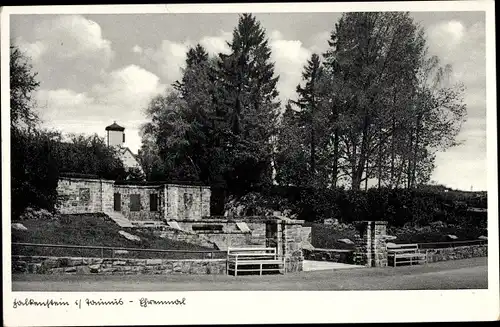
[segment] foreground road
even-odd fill
[[[423,266],[375,268],[359,268],[355,269],[303,272],[284,275],[255,276],[197,275],[137,275],[115,276],[79,275],[13,275],[12,287],[13,291],[232,291],[249,291],[308,290],[315,291],[324,290],[328,291],[337,290],[413,290],[436,289],[483,289],[488,287],[487,278],[487,258],[474,258],[472,259],[432,263]]]

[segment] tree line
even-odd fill
[[[379,187],[411,189],[428,182],[433,169],[436,151],[456,145],[455,139],[465,118],[466,108],[463,102],[464,86],[450,83],[451,67],[441,64],[438,58],[428,54],[424,30],[406,13],[383,12],[379,13],[345,13],[335,25],[328,41],[329,49],[324,54],[313,54],[303,69],[302,81],[296,88],[297,99],[280,103],[270,45],[264,29],[253,14],[241,14],[229,45],[230,52],[212,56],[199,44],[189,49],[181,77],[165,93],[152,98],[145,111],[148,121],[141,129],[142,142],[138,157],[149,181],[172,180],[197,181],[235,193],[275,184],[286,186],[321,189],[335,189],[341,187],[359,190],[370,181]],[[41,126],[32,94],[40,86],[28,58],[13,45],[10,55],[11,172],[12,212],[20,212],[29,205],[53,209],[57,200],[56,187],[60,172],[77,172],[112,179],[127,179],[123,165],[112,148],[107,147],[103,139],[96,136],[73,136],[64,143],[60,132],[44,130]]]
[[[49,130],[42,127],[41,120],[36,109],[37,104],[33,96],[40,84],[34,71],[29,58],[18,48],[13,45],[10,49],[10,111],[11,119],[10,123],[11,139],[10,165],[11,177],[11,205],[12,215],[15,219],[28,207],[53,210],[57,203],[57,186],[60,175],[64,173],[75,173],[110,179],[125,179],[129,175],[118,156],[115,149],[107,146],[103,138],[96,135],[87,136],[74,134],[64,138],[61,132],[56,130]]]
[[[436,152],[457,144],[455,139],[466,116],[466,107],[463,101],[464,86],[451,83],[451,67],[440,63],[439,58],[429,55],[424,31],[408,13],[392,12],[371,13],[345,13],[335,25],[328,41],[329,48],[325,53],[312,55],[303,69],[302,81],[296,88],[297,99],[283,104],[278,100],[277,82],[268,39],[264,29],[252,14],[242,14],[234,31],[229,53],[212,56],[199,44],[188,50],[182,77],[172,88],[152,100],[146,110],[149,121],[142,129],[143,144],[139,154],[148,178],[152,180],[168,179],[201,181],[210,185],[221,185],[232,192],[274,183],[291,186],[323,188],[347,187],[356,190],[367,187],[369,181],[380,188],[412,188],[428,183],[433,170]]]

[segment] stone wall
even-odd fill
[[[149,186],[127,185],[115,185],[113,193],[121,193],[121,213],[128,219],[132,221],[162,220],[162,212],[163,186]],[[140,198],[140,211],[131,211],[131,194],[137,194]],[[150,211],[150,194],[157,194],[158,198],[157,211]]]
[[[108,275],[152,274],[226,274],[226,259],[197,259],[185,260],[163,259],[139,259],[105,258],[61,257],[33,256],[24,256],[12,255],[12,273],[56,274],[85,274]]]
[[[207,186],[199,186],[179,185],[169,184],[165,187],[166,195],[166,210],[164,215],[166,219],[180,220],[185,219],[195,219],[199,220],[204,216],[208,216],[210,213],[210,188]]]
[[[209,248],[217,249],[216,243],[211,240],[205,236],[191,232],[180,230],[166,226],[161,226],[161,227],[153,229],[153,234],[159,237],[186,243],[193,244]],[[148,228],[148,231],[151,231],[151,228]]]
[[[309,242],[307,243],[312,243],[312,236],[311,231],[312,233],[312,227],[302,227],[301,230],[301,235],[302,241]]]
[[[226,247],[236,247],[255,246],[264,247],[266,246],[265,221],[248,221],[224,219],[210,219],[192,220],[177,220],[177,222],[183,231],[200,235],[219,245],[223,245]],[[211,226],[216,225],[222,226],[222,231],[198,230],[193,230],[193,226]],[[243,231],[238,228],[236,222],[245,222],[250,230],[249,232]]]
[[[175,228],[170,226],[151,226],[146,229],[152,231],[158,236],[184,242],[208,247],[212,248],[215,247],[221,250],[225,250],[229,247],[266,247],[266,220],[261,219],[244,221],[240,219],[236,220],[224,218],[225,219],[210,219],[206,218],[200,221],[196,219],[176,220],[181,230]],[[223,227],[220,231],[202,230],[194,230],[192,226],[202,226],[204,225],[209,226],[218,225]],[[243,231],[238,228],[236,222],[245,222],[251,231]]]
[[[58,182],[57,190],[58,196],[58,209],[60,213],[65,214],[92,213],[96,213],[103,212],[103,207],[107,208],[112,205],[112,192],[111,192],[113,185],[113,181],[102,180],[98,179],[89,179],[77,178],[61,177]]]
[[[387,221],[373,221],[372,234],[372,266],[377,267],[384,267],[388,265],[387,247],[386,243],[387,225]]]
[[[113,211],[114,201],[114,181],[102,180],[102,212],[108,212]]]
[[[477,257],[487,257],[488,253],[487,245],[473,245],[469,246],[461,246],[450,248],[443,248],[429,249],[425,250],[427,254],[427,262],[432,262],[453,260],[457,260],[470,258]]]
[[[211,192],[209,186],[198,186],[167,184],[151,185],[118,185],[112,180],[60,177],[57,189],[59,201],[58,209],[61,213],[66,214],[97,213],[114,211],[114,193],[121,193],[121,213],[131,221],[152,221],[186,219],[200,220],[205,217],[210,215],[210,202]],[[140,211],[130,211],[130,194],[137,194],[140,198]],[[153,192],[158,194],[158,200],[157,211],[150,211],[150,196]]]
[[[387,255],[386,240],[385,238],[387,221],[360,221],[356,223],[356,228],[358,232],[355,239],[355,244],[354,263],[360,265],[364,265],[368,267],[383,267],[387,266]]]
[[[246,221],[246,223],[250,229],[251,231],[251,245],[255,246],[264,247],[266,246],[266,224],[262,222],[258,222]]]
[[[303,253],[301,245],[302,237],[302,227],[300,223],[288,222],[283,221],[282,225],[283,245],[284,249],[285,269],[286,272],[295,272],[303,270],[303,259],[304,261]]]

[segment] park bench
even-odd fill
[[[277,255],[276,248],[233,248],[229,247],[227,250],[227,273],[229,276],[231,271],[236,276],[240,273],[245,272],[249,273],[258,271],[260,276],[265,272],[280,272],[284,270],[284,260]]]
[[[418,244],[394,244],[387,246],[388,259],[392,264],[395,268],[399,264],[403,264],[403,263],[412,265],[414,264],[427,263],[427,257],[426,253],[421,253],[418,247]]]

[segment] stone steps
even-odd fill
[[[112,219],[115,223],[121,227],[134,227],[134,225],[124,216],[121,213],[117,212],[105,212],[106,215]]]

